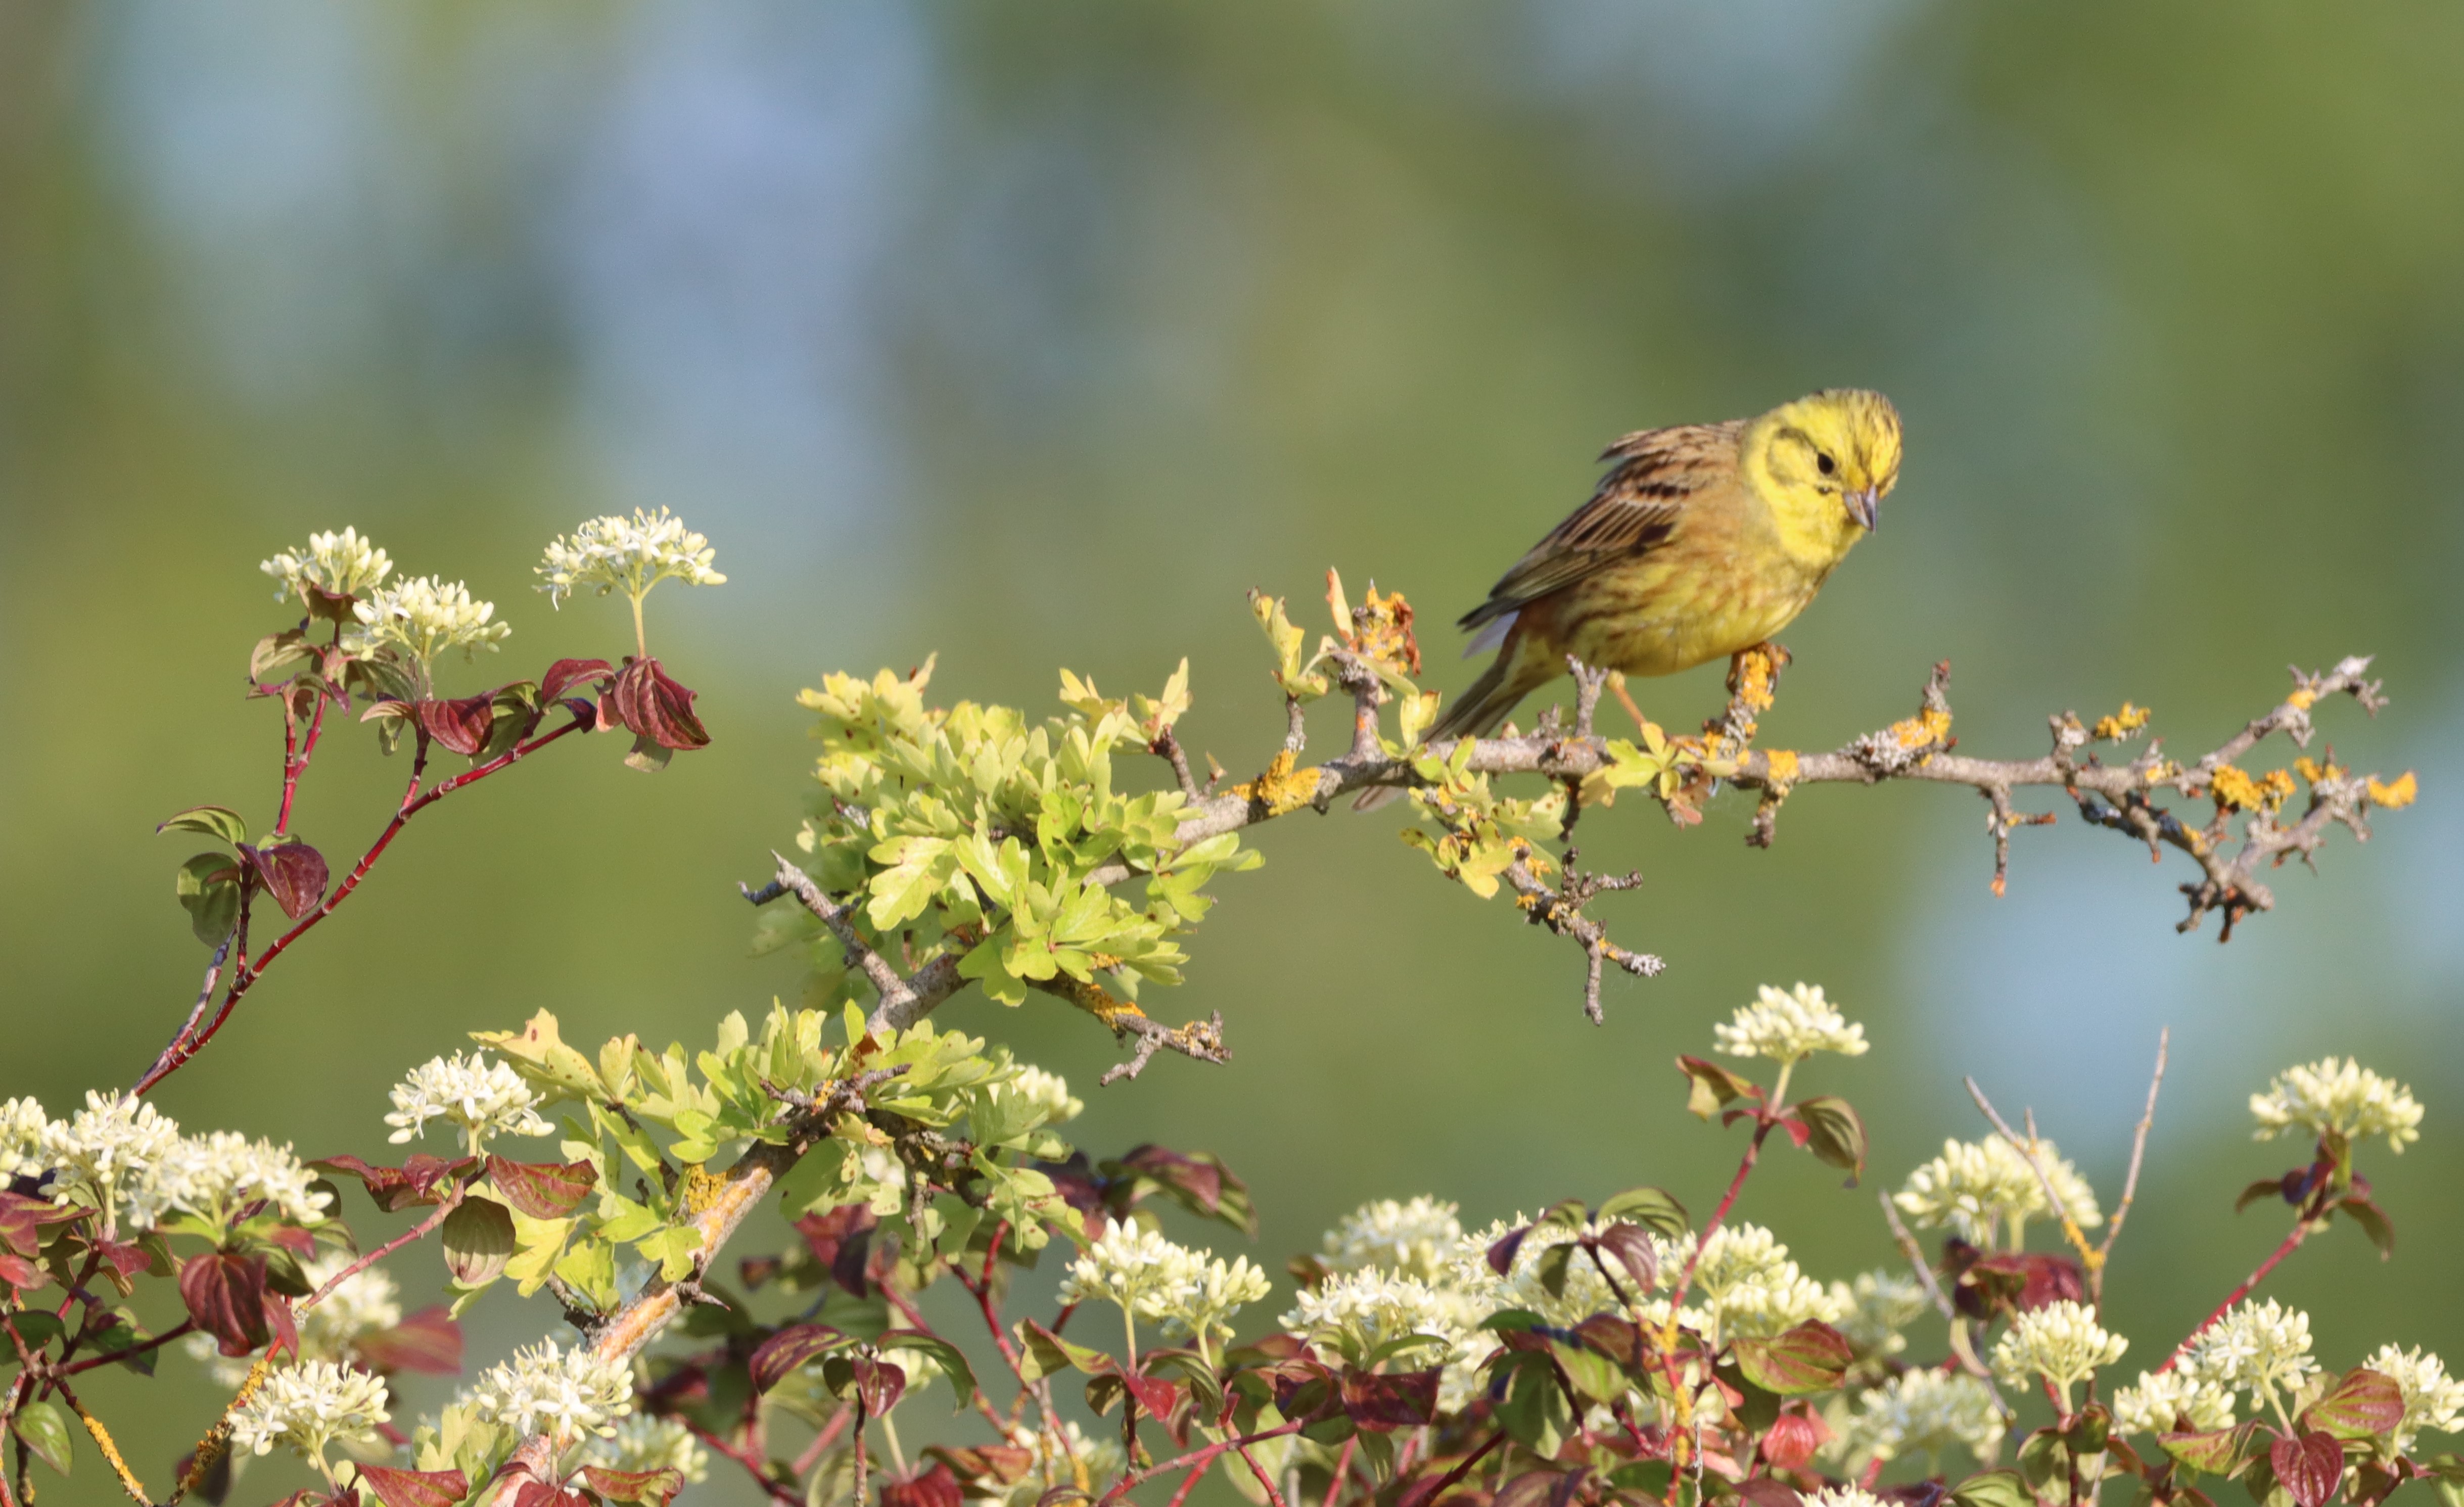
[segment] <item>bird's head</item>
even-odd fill
[[[1783,405],[1752,422],[1745,436],[1742,458],[1749,479],[1772,506],[1792,541],[1837,554],[1877,526],[1879,502],[1895,486],[1902,459],[1902,425],[1894,405],[1880,393],[1859,389],[1826,389]]]

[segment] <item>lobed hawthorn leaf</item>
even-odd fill
[[[295,839],[254,847],[242,843],[238,847],[240,857],[293,922],[300,920],[322,902],[330,876],[326,861],[315,847]]]
[[[1801,1101],[1789,1111],[1806,1133],[1797,1143],[1824,1163],[1850,1172],[1849,1185],[1853,1187],[1862,1175],[1868,1142],[1860,1117],[1848,1102],[1834,1096],[1814,1096]]]
[[[2278,1438],[2271,1445],[2267,1458],[2277,1482],[2287,1490],[2300,1507],[2322,1507],[2334,1495],[2343,1475],[2343,1452],[2337,1440],[2325,1431],[2310,1431],[2295,1438]]]
[[[1759,1102],[1764,1094],[1761,1087],[1717,1064],[1695,1057],[1680,1055],[1676,1063],[1690,1081],[1687,1108],[1699,1118],[1708,1121],[1724,1106],[1741,1099]]]
[[[1734,1343],[1737,1362],[1744,1375],[1757,1386],[1781,1396],[1802,1395],[1837,1388],[1853,1358],[1853,1349],[1838,1330],[1817,1321],[1809,1321],[1772,1338],[1742,1338]]]
[[[491,1153],[487,1159],[491,1180],[512,1207],[534,1219],[548,1220],[567,1217],[587,1197],[597,1182],[597,1171],[588,1162],[523,1164]]]
[[[439,1231],[446,1264],[454,1280],[467,1289],[484,1286],[500,1277],[517,1250],[517,1242],[511,1211],[505,1205],[478,1194],[468,1195],[447,1215]]]
[[[2345,1373],[2297,1419],[2297,1425],[2305,1431],[2321,1431],[2339,1439],[2370,1438],[2387,1433],[2403,1421],[2406,1406],[2401,1388],[2393,1379],[2366,1367],[2357,1367]]]
[[[394,1326],[359,1337],[353,1343],[361,1359],[379,1373],[401,1370],[442,1375],[457,1374],[462,1366],[463,1340],[459,1326],[443,1305],[432,1305],[408,1316]]]
[[[379,1210],[389,1212],[415,1206],[432,1206],[443,1202],[450,1192],[443,1186],[478,1165],[476,1158],[443,1159],[425,1153],[413,1153],[400,1168],[373,1166],[355,1156],[343,1155],[309,1162],[309,1168],[360,1179]]]
[[[452,1507],[470,1495],[470,1484],[462,1471],[423,1472],[362,1463],[357,1465],[359,1489],[373,1496],[385,1507]]]
[[[756,1348],[749,1360],[749,1369],[757,1392],[767,1392],[813,1359],[857,1343],[855,1338],[826,1324],[801,1323],[782,1328]]]
[[[200,805],[181,811],[157,825],[157,834],[172,830],[193,831],[216,838],[236,847],[247,841],[248,831],[244,819],[235,812],[228,808],[212,805]]]

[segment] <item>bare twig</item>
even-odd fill
[[[1516,860],[1504,873],[1528,922],[1576,942],[1586,954],[1585,1014],[1595,1025],[1605,1023],[1599,991],[1604,962],[1612,962],[1636,977],[1655,977],[1666,965],[1658,955],[1635,951],[1613,943],[1602,924],[1583,914],[1583,908],[1598,894],[1639,887],[1642,882],[1639,872],[1619,876],[1582,873],[1577,867],[1578,850],[1568,849],[1560,886],[1552,889],[1534,872],[1535,863],[1531,854]]]
[[[839,941],[847,955],[874,986],[883,1009],[913,1002],[913,990],[890,963],[865,943],[849,917],[848,907],[831,900],[801,867],[774,850],[773,855],[777,867],[774,879],[759,890],[739,884],[739,891],[757,907],[790,893],[827,928]]]
[[[2133,1145],[2123,1190],[2099,1251],[2097,1260],[2089,1273],[2091,1300],[2100,1302],[2105,1267],[2133,1203],[2158,1098],[2167,1062],[2169,1044],[2169,1026],[2160,1029],[2159,1042],[2145,1110],[2135,1128]]]
[[[2101,1267],[2102,1255],[2087,1241],[2082,1230],[2036,1152],[2037,1138],[2032,1132],[2024,1135],[2013,1130],[1999,1114],[1971,1076],[1963,1080],[1973,1101],[2008,1144],[2022,1156],[2035,1175],[2069,1241],[2079,1256],[2086,1270],[2092,1274]]]

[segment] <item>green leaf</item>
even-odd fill
[[[73,1462],[72,1436],[66,1412],[57,1405],[47,1400],[28,1401],[20,1407],[13,1422],[13,1431],[32,1452],[53,1470],[63,1476],[69,1475]]]
[[[2336,1206],[2361,1226],[2379,1251],[2382,1260],[2391,1259],[2395,1238],[2391,1222],[2370,1198],[2357,1195],[2343,1198]]]
[[[2159,1434],[2158,1442],[2167,1454],[2195,1472],[2230,1476],[2248,1458],[2251,1441],[2256,1426],[2254,1422],[2226,1430]]]
[[[1701,1119],[1709,1120],[1724,1106],[1741,1098],[1760,1101],[1763,1091],[1759,1086],[1714,1063],[1689,1056],[1679,1056],[1676,1063],[1691,1081],[1687,1108]]]
[[[440,1231],[448,1269],[456,1282],[467,1288],[483,1287],[502,1275],[517,1248],[513,1212],[505,1206],[482,1196],[469,1195],[446,1217]]]
[[[1798,1103],[1792,1109],[1805,1132],[1804,1147],[1820,1161],[1850,1172],[1851,1187],[1861,1177],[1867,1147],[1866,1133],[1859,1115],[1845,1100],[1831,1096],[1813,1096]]]
[[[158,824],[156,833],[171,830],[192,831],[214,837],[235,846],[247,841],[248,831],[245,821],[237,813],[220,806],[201,805],[185,810]]]
[[[231,857],[217,851],[191,856],[175,873],[175,897],[189,915],[194,935],[209,948],[219,948],[236,926],[241,895],[241,868]]]
[[[1736,1360],[1745,1376],[1758,1386],[1782,1396],[1805,1395],[1838,1387],[1854,1354],[1848,1341],[1830,1325],[1811,1320],[1771,1339],[1742,1338],[1735,1343]]]
[[[555,1275],[580,1293],[601,1313],[611,1313],[621,1305],[621,1295],[617,1285],[613,1245],[602,1240],[585,1239],[570,1247],[554,1264]]]
[[[2005,1469],[1978,1473],[1964,1479],[1950,1492],[1950,1499],[1959,1507],[2035,1507],[2035,1496],[2016,1471]]]
[[[2382,1373],[2358,1366],[2348,1372],[2305,1410],[2299,1421],[2303,1428],[2322,1431],[2341,1439],[2359,1439],[2385,1435],[2401,1424],[2406,1410],[2399,1384]]]
[[[1100,1375],[1115,1368],[1111,1358],[1100,1351],[1066,1341],[1035,1321],[1023,1321],[1015,1330],[1021,1345],[1020,1363],[1023,1379],[1031,1382],[1070,1369]]]
[[[977,1386],[972,1367],[963,1353],[948,1342],[935,1335],[913,1329],[896,1329],[884,1332],[875,1343],[882,1348],[898,1348],[919,1352],[930,1356],[952,1383],[956,1396],[954,1410],[963,1412],[974,1397]]]
[[[1685,1209],[1673,1195],[1657,1187],[1639,1187],[1613,1195],[1600,1206],[1595,1218],[1603,1226],[1620,1221],[1638,1224],[1664,1239],[1674,1240],[1683,1235],[1691,1223]]]

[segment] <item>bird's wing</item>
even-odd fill
[[[1588,500],[1539,542],[1498,581],[1485,601],[1459,621],[1465,629],[1495,620],[1600,571],[1661,547],[1683,527],[1690,497],[1734,477],[1741,420],[1720,425],[1677,426],[1630,434],[1606,449],[1601,459],[1615,463]]]

